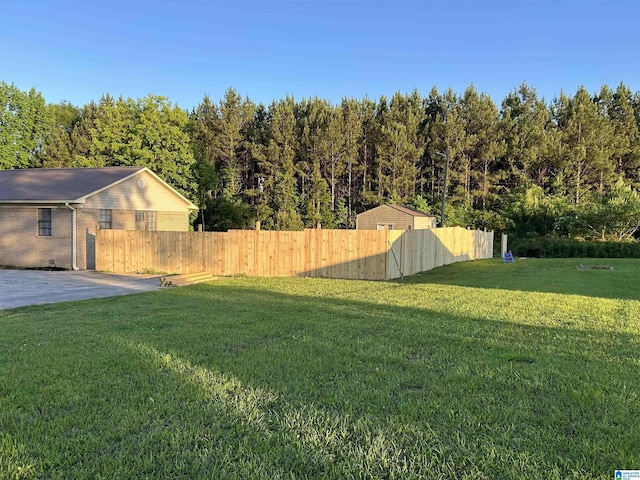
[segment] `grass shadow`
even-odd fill
[[[276,281],[241,278],[119,299],[93,301],[64,306],[15,310],[0,316],[8,334],[0,343],[0,425],[39,462],[40,472],[53,476],[69,467],[96,475],[119,471],[123,478],[173,476],[232,478],[610,478],[612,469],[637,464],[640,435],[628,422],[640,414],[637,392],[640,379],[637,367],[638,330],[636,303],[594,299],[585,316],[584,299],[526,293],[540,304],[527,310],[485,290],[436,285],[282,279]],[[560,312],[551,299],[565,305]]]

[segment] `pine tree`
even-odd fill
[[[327,223],[322,220],[329,217],[326,212],[330,209],[330,197],[327,184],[322,175],[322,167],[326,157],[328,126],[332,112],[332,106],[326,101],[316,98],[308,100],[303,99],[296,109],[297,115],[297,127],[299,138],[296,172],[300,179],[300,183],[302,212],[307,226],[312,227],[319,223]]]
[[[236,197],[240,195],[245,187],[244,181],[247,177],[244,171],[246,164],[243,159],[248,147],[245,142],[246,131],[253,118],[255,107],[248,99],[242,100],[239,94],[230,87],[226,92],[218,107],[219,117],[216,126],[213,148],[213,153],[220,172],[222,195],[228,198]]]
[[[519,88],[510,93],[502,102],[501,117],[502,134],[506,144],[505,161],[504,169],[507,176],[507,188],[514,188],[520,185],[534,184],[544,188],[550,186],[550,178],[558,166],[552,162],[551,152],[553,145],[554,133],[551,114],[543,99],[538,98],[536,90],[523,83]]]
[[[294,162],[295,153],[297,149],[296,125],[294,109],[294,99],[288,96],[283,100],[272,103],[269,110],[270,122],[270,136],[265,158],[261,164],[261,172],[265,175],[264,188],[264,197],[269,209],[274,214],[265,220],[265,227],[286,230],[298,230],[304,227],[298,211],[298,196],[296,185]]]
[[[256,207],[257,219],[261,221],[269,217],[272,213],[268,207],[264,193],[264,183],[265,177],[262,171],[262,164],[266,159],[266,155],[269,139],[269,113],[263,104],[260,104],[255,108],[253,117],[248,125],[244,136],[244,140],[246,148],[243,151],[243,170],[246,176],[244,183],[246,186],[244,193],[245,198]]]
[[[583,196],[587,193],[595,191],[602,193],[606,181],[610,179],[615,167],[610,160],[613,135],[613,128],[608,118],[600,115],[598,111],[598,107],[584,87],[580,87],[572,99],[563,94],[555,101],[556,116],[562,138],[562,145],[560,153],[563,162],[562,166],[566,176],[566,187],[576,205],[580,203]]]
[[[621,175],[636,188],[640,186],[640,135],[633,104],[633,96],[631,90],[625,85],[621,83],[613,94],[607,109],[607,114],[614,128],[612,151],[612,159],[615,163],[617,172]]]
[[[55,168],[89,166],[77,161],[77,156],[82,155],[87,156],[89,152],[90,137],[86,137],[89,143],[83,142],[84,138],[79,138],[80,132],[88,133],[84,125],[80,125],[85,119],[85,113],[92,121],[92,107],[96,106],[90,103],[82,109],[77,108],[67,102],[63,102],[57,105],[52,105],[55,126],[45,140],[39,156],[41,165],[46,168]]]
[[[325,123],[320,142],[320,148],[322,157],[321,166],[322,175],[329,187],[330,195],[330,207],[332,212],[335,211],[337,190],[339,180],[345,170],[344,143],[345,138],[344,133],[341,113],[333,107],[328,110],[328,116]]]
[[[445,153],[441,150],[444,137],[444,122],[445,114],[444,99],[439,93],[436,87],[432,87],[428,97],[425,101],[425,108],[422,132],[425,149],[419,164],[419,170],[418,175],[421,180],[419,188],[420,198],[428,200],[430,204],[435,204],[437,196],[442,194],[438,190],[440,183],[443,178]]]
[[[363,129],[362,118],[360,114],[360,106],[358,101],[354,99],[343,99],[341,105],[340,110],[344,132],[344,150],[345,172],[346,179],[345,184],[345,193],[346,201],[345,203],[347,212],[344,224],[348,227],[354,226],[355,222],[355,218],[353,210],[356,191],[354,186],[356,173],[358,168],[358,152],[363,140]]]
[[[451,88],[443,95],[433,88],[426,103],[426,110],[428,117],[428,124],[425,135],[426,141],[426,147],[425,152],[426,164],[431,171],[427,178],[432,186],[432,192],[431,196],[433,204],[440,204],[443,193],[447,154],[449,157],[449,165],[447,190],[446,195],[448,205],[466,204],[466,198],[465,179],[468,175],[468,169],[463,152],[467,142],[465,130],[465,121],[460,100]]]
[[[194,164],[195,176],[199,186],[199,198],[202,203],[208,198],[216,198],[218,193],[219,177],[219,169],[216,163],[215,149],[216,135],[216,127],[218,120],[218,114],[217,107],[211,101],[209,97],[205,95],[202,102],[197,106],[190,116],[190,126],[195,165]]]
[[[70,135],[70,146],[72,157],[70,167],[94,167],[105,166],[101,164],[91,155],[92,143],[92,132],[95,128],[95,123],[97,116],[97,106],[93,101],[83,107],[80,120],[74,126]]]
[[[379,204],[375,202],[374,183],[373,184],[374,175],[374,166],[376,135],[376,114],[377,108],[376,103],[365,97],[360,104],[360,116],[362,128],[362,139],[359,150],[359,160],[356,172],[360,182],[360,202],[363,207],[367,207],[373,204]]]
[[[410,201],[415,193],[418,160],[422,155],[421,145],[418,139],[418,130],[421,118],[421,105],[419,97],[403,95],[396,93],[387,107],[386,98],[381,98],[377,114],[378,127],[376,149],[376,160],[379,203],[389,200],[395,203],[406,203]]]
[[[467,141],[462,155],[468,160],[464,163],[468,169],[465,175],[465,194],[470,204],[477,208],[486,209],[488,203],[494,201],[497,197],[496,193],[499,189],[498,182],[503,176],[497,160],[506,152],[505,144],[501,137],[499,127],[499,114],[497,108],[491,99],[485,94],[478,95],[474,87],[469,87],[465,92],[462,102],[465,124],[465,134]]]
[[[71,131],[63,127],[55,127],[47,137],[44,143],[43,148],[39,155],[40,165],[45,168],[58,168],[73,167],[73,149],[71,139]]]

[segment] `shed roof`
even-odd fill
[[[412,208],[395,204],[388,204],[386,205],[382,205],[374,208],[363,213],[371,212],[379,208],[384,207],[388,207],[409,215],[416,217],[436,217],[433,215],[425,213]]]
[[[428,214],[412,208],[395,204],[394,204],[387,205],[392,208],[407,214],[417,217],[434,217],[434,215]]]
[[[113,185],[121,182],[143,171],[147,171],[172,191],[179,196],[193,208],[196,208],[192,203],[147,168],[142,166],[134,166],[132,167],[75,168],[50,169],[46,168],[0,170],[0,203],[34,203],[38,202],[49,203],[83,203],[88,196],[93,195]]]

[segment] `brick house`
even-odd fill
[[[356,229],[361,230],[398,230],[427,229],[436,227],[436,217],[405,206],[391,204],[389,205],[382,205],[361,213],[356,216]]]
[[[56,267],[68,269],[95,269],[95,237],[97,229],[152,230],[185,231],[189,229],[189,214],[198,208],[146,167],[109,167],[103,168],[0,170],[0,265],[27,267]]]

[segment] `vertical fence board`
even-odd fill
[[[120,273],[162,272],[167,273],[193,273],[204,270],[214,275],[293,276],[379,280],[398,278],[402,273],[409,275],[458,261],[492,258],[494,232],[472,231],[457,227],[424,230],[396,231],[308,229],[300,232],[266,231],[192,232],[173,232],[98,230],[96,237],[96,266],[98,270]]]
[[[387,238],[389,243],[386,246],[388,250],[388,254],[386,256],[386,279],[400,278],[402,267],[401,261],[402,247],[402,241],[401,236],[403,232],[398,230],[393,230],[388,232]]]
[[[257,271],[259,276],[266,276],[266,269],[265,258],[266,260],[265,250],[266,236],[267,232],[263,231],[258,231],[258,243],[256,251],[257,260],[258,262],[258,266]]]

